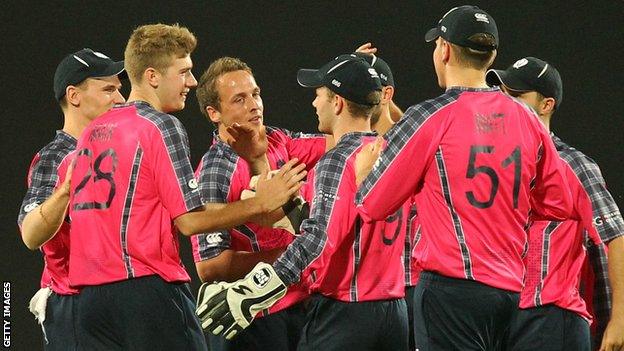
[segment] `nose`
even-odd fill
[[[186,81],[186,83],[187,87],[192,88],[196,87],[198,82],[197,81],[194,76],[192,72],[190,70],[189,72],[189,77]]]
[[[117,90],[114,95],[114,99],[113,100],[115,104],[120,104],[125,102],[126,101],[125,99],[119,90]]]

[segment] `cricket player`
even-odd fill
[[[61,107],[64,117],[63,129],[57,131],[55,138],[38,152],[32,160],[28,174],[28,190],[23,200],[18,219],[23,241],[28,248],[34,250],[41,250],[44,260],[44,267],[39,290],[32,299],[29,307],[42,326],[45,350],[76,350],[78,346],[75,332],[74,313],[77,302],[79,290],[71,287],[68,277],[69,261],[69,221],[66,216],[69,199],[69,181],[67,167],[60,167],[63,161],[76,148],[76,140],[89,123],[114,105],[125,101],[119,90],[121,86],[119,76],[125,76],[123,62],[116,62],[100,52],[89,49],[83,49],[66,56],[57,67],[54,78],[54,89],[55,97]]]
[[[369,220],[380,220],[397,209],[409,198],[417,194],[418,221],[422,228],[423,246],[420,250],[419,264],[422,268],[414,298],[414,320],[416,345],[419,350],[478,349],[497,349],[506,346],[510,324],[517,309],[524,271],[523,257],[526,244],[526,231],[532,218],[566,219],[572,212],[572,200],[557,152],[547,132],[535,114],[527,107],[486,84],[485,73],[494,60],[499,43],[496,23],[490,15],[478,7],[467,5],[450,9],[425,36],[427,42],[435,41],[433,60],[439,86],[447,90],[442,95],[410,107],[394,128],[379,161],[370,164],[372,171],[362,183],[357,198],[361,215]]]
[[[375,134],[370,132],[370,116],[381,100],[381,84],[378,73],[363,59],[349,55],[341,55],[317,70],[299,70],[298,81],[303,87],[316,87],[316,97],[313,103],[319,118],[319,131],[332,134],[338,144],[323,156],[314,169],[314,197],[309,218],[301,226],[302,234],[295,239],[273,265],[260,263],[245,278],[231,284],[223,283],[201,286],[197,311],[203,322],[203,327],[215,333],[233,337],[250,324],[258,311],[272,305],[286,294],[287,288],[304,278],[314,294],[298,350],[343,350],[347,349],[370,350],[399,350],[408,348],[407,313],[404,298],[404,272],[402,262],[402,254],[405,232],[398,230],[397,221],[363,222],[355,208],[354,199],[356,188],[354,168],[355,156],[364,143],[375,140]]]
[[[196,46],[196,38],[187,28],[176,25],[154,24],[139,26],[131,35],[125,50],[125,65],[131,84],[131,92],[127,104],[118,105],[89,125],[78,140],[75,162],[71,183],[70,216],[72,220],[71,231],[69,279],[73,287],[82,289],[78,306],[77,329],[80,348],[87,350],[205,350],[207,346],[194,309],[195,303],[188,286],[190,278],[179,257],[178,231],[186,235],[238,225],[256,216],[270,213],[284,204],[299,189],[303,165],[293,168],[294,162],[288,163],[270,180],[260,176],[256,198],[225,205],[203,205],[189,159],[188,136],[180,121],[170,114],[184,108],[187,95],[197,84],[192,72],[191,54]]]
[[[333,138],[320,134],[294,133],[284,129],[266,126],[267,149],[261,160],[245,160],[226,142],[231,136],[227,129],[236,124],[245,125],[258,130],[264,130],[264,111],[260,89],[249,66],[238,58],[223,57],[214,61],[201,77],[196,91],[201,112],[218,127],[214,135],[215,141],[203,157],[197,171],[200,193],[208,203],[227,203],[237,201],[252,190],[250,184],[256,162],[268,162],[268,169],[276,170],[294,157],[305,164],[309,171],[329,147],[333,146]],[[294,234],[299,232],[299,223],[292,224],[292,228],[275,227],[249,222],[230,229],[192,236],[193,253],[198,274],[203,282],[223,281],[232,282],[244,277],[260,262],[273,262],[295,238]],[[299,341],[305,318],[305,310],[301,302],[308,297],[307,287],[297,284],[289,289],[285,297],[269,309],[264,311],[251,326],[243,331],[234,340],[226,340],[222,336],[208,335],[210,350],[295,350]],[[281,218],[286,214],[280,208]]]
[[[568,145],[551,133],[552,138],[569,174],[568,178],[574,197],[575,210],[580,213],[579,220],[573,219],[562,221],[536,221],[531,227],[529,233],[529,249],[525,259],[527,266],[525,284],[520,297],[520,310],[511,330],[510,350],[591,350],[590,325],[593,319],[579,290],[582,267],[586,257],[586,252],[601,250],[604,244],[608,244],[608,267],[593,259],[594,271],[609,272],[613,294],[613,307],[611,315],[597,314],[599,328],[596,332],[595,348],[602,341],[601,350],[618,349],[624,345],[624,326],[621,313],[621,292],[624,276],[622,259],[624,259],[624,222],[618,208],[606,187],[598,165],[583,153]],[[550,130],[550,122],[556,110],[560,108],[563,93],[561,77],[557,69],[546,61],[533,57],[526,57],[518,60],[505,70],[489,70],[486,77],[488,84],[500,86],[510,95],[523,101],[536,111],[545,127]],[[592,294],[598,299],[608,294]],[[604,325],[610,320],[605,333]]]

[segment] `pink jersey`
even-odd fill
[[[530,216],[553,219],[566,219],[571,211],[571,198],[556,150],[547,132],[534,113],[518,101],[504,94],[497,88],[450,88],[442,96],[411,107],[388,135],[389,143],[376,166],[364,182],[358,193],[359,210],[366,219],[379,220],[396,210],[410,196],[419,193],[417,204],[424,240],[420,262],[423,270],[432,271],[445,276],[473,280],[498,288],[520,292],[524,270],[523,257],[527,239],[526,234]]]
[[[405,239],[405,230],[401,230],[405,221],[404,214],[409,213],[409,203],[387,218],[373,222],[365,222],[360,217],[354,203],[356,190],[354,164],[356,155],[364,144],[374,140],[374,134],[358,133],[353,132],[343,136],[335,147],[324,155],[314,169],[314,197],[311,207],[310,219],[304,220],[301,226],[302,232],[274,264],[276,272],[285,283],[289,285],[299,281],[303,277],[310,286],[310,290],[337,300],[350,302],[380,300],[400,298],[404,296],[405,278],[402,256]]]
[[[405,270],[405,284],[407,287],[416,285],[421,271],[422,270],[418,262],[418,256],[417,251],[422,245],[422,232],[421,227],[418,221],[418,215],[415,197],[410,199],[409,214],[407,217],[405,244],[403,255]]]
[[[239,157],[225,142],[219,140],[215,133],[215,142],[204,156],[197,170],[197,175],[201,196],[207,202],[219,203],[234,202],[240,200],[242,191],[249,188],[250,177],[250,170],[247,162]],[[232,229],[196,235],[191,238],[195,262],[206,260],[217,256],[225,250],[256,252],[280,248],[284,248],[294,240],[293,234],[283,229],[265,227],[249,222]],[[268,150],[267,155],[271,169],[277,169],[293,158],[297,158],[311,169],[325,152],[326,143],[325,136],[320,134],[312,134],[294,133],[287,130],[267,127]],[[293,305],[308,296],[306,287],[298,284],[290,288],[286,296],[269,309],[268,313],[276,312]]]
[[[574,202],[575,218],[560,222],[538,221],[531,226],[529,234],[529,250],[525,259],[527,268],[525,286],[521,293],[520,308],[528,308],[550,304],[554,304],[562,308],[575,312],[591,322],[592,316],[588,310],[585,302],[579,292],[581,271],[586,260],[586,241],[590,240],[597,246],[602,245],[602,240],[594,224],[594,212],[599,216],[602,212],[599,207],[602,201],[596,201],[597,208],[592,207],[592,201],[588,193],[596,183],[595,178],[590,179],[593,164],[585,161],[586,157],[574,149],[555,139],[565,168]],[[577,174],[589,181],[587,191]],[[591,193],[600,196],[598,192]]]
[[[175,117],[156,111],[148,103],[139,101],[117,106],[94,121],[86,128],[78,142],[75,168],[72,176],[70,210],[71,221],[70,280],[73,286],[98,285],[150,275],[158,275],[168,282],[188,282],[190,279],[179,257],[178,236],[173,224],[174,218],[202,205],[195,178],[189,160],[188,139],[183,126]]]
[[[73,137],[62,131],[58,131],[54,140],[37,153],[31,163],[28,176],[28,191],[23,201],[18,220],[20,227],[26,214],[41,204],[63,183],[71,156],[71,152],[75,149],[76,141]],[[40,287],[49,287],[56,293],[60,295],[69,295],[78,294],[78,290],[69,285],[69,267],[70,229],[69,221],[65,220],[55,235],[40,248],[44,261],[44,267],[40,283]]]

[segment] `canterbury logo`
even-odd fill
[[[260,289],[265,287],[269,281],[270,279],[270,272],[266,269],[261,269],[261,270],[254,274],[253,278],[252,279],[255,285]]]
[[[241,295],[246,295],[245,291],[246,291],[250,293],[253,291],[248,287],[243,285],[239,285],[241,286],[235,287],[230,288],[237,293]]]

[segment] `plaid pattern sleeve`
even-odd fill
[[[324,155],[314,168],[314,193],[309,218],[303,221],[301,225],[301,234],[291,243],[287,249],[273,265],[277,273],[286,285],[291,285],[299,281],[302,273],[308,266],[322,254],[329,235],[328,228],[338,196],[338,189],[342,180],[347,160],[351,154],[361,144],[361,135],[347,134],[340,141],[338,145]]]
[[[212,145],[208,151],[203,157],[197,175],[199,184],[199,188],[202,199],[207,203],[226,203],[228,194],[230,189],[232,176],[236,168],[236,163],[239,157],[228,148],[224,147],[223,143],[219,142]],[[231,236],[228,230],[222,230],[213,232],[200,234],[193,236],[193,255],[196,262],[206,260],[216,256],[231,246]]]
[[[389,142],[371,172],[363,182],[358,191],[356,198],[356,202],[359,206],[364,199],[371,191],[397,156],[405,147],[408,142],[420,129],[427,120],[435,113],[452,102],[456,101],[462,90],[458,88],[454,88],[449,90],[444,94],[434,99],[427,100],[419,104],[409,107],[405,112],[404,117],[383,137]]]
[[[613,198],[606,188],[605,181],[597,164],[591,159],[579,151],[562,142],[558,137],[553,136],[553,140],[563,159],[570,165],[574,172],[578,177],[590,198],[593,208],[593,222],[603,242],[607,243],[616,238],[624,235],[624,221],[618,207]]]
[[[619,210],[613,198],[606,188],[605,182],[598,166],[594,161],[579,151],[566,144],[553,134],[553,140],[561,156],[570,166],[581,182],[591,201],[593,209],[593,222],[603,243],[595,243],[587,237],[586,243],[588,258],[591,265],[594,277],[593,288],[593,307],[595,328],[592,339],[595,346],[599,346],[611,314],[611,292],[608,274],[608,266],[607,245],[609,241],[624,235],[624,223]]]
[[[51,196],[57,184],[58,180],[57,170],[62,161],[69,153],[75,149],[77,141],[71,136],[62,131],[57,131],[55,138],[38,152],[33,159],[31,163],[27,180],[28,188],[21,205],[18,217],[18,225],[21,225],[27,213],[33,210]]]
[[[190,161],[190,150],[187,133],[180,121],[175,117],[156,110],[147,103],[143,102],[137,102],[136,106],[138,114],[155,124],[159,131],[166,147],[168,156],[176,175],[178,184],[183,194],[187,211],[197,208],[203,205],[197,186],[197,182]],[[175,217],[180,214],[171,214]]]

